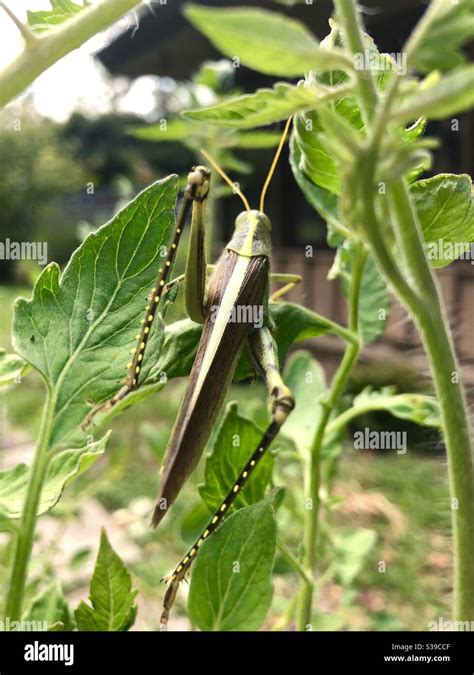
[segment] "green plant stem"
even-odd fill
[[[99,32],[107,28],[122,16],[132,9],[140,4],[141,0],[103,0],[97,4],[92,5],[58,27],[36,36],[28,41],[24,50],[15,60],[0,72],[0,107],[4,106],[30,85],[38,76],[63,57],[80,46]]]
[[[358,198],[364,206],[365,231],[371,250],[387,280],[392,286],[417,326],[428,358],[440,407],[447,453],[450,491],[452,502],[454,569],[454,618],[461,621],[472,620],[474,616],[474,492],[472,451],[466,399],[460,376],[460,371],[439,287],[425,255],[420,227],[404,181],[394,181],[388,192],[395,235],[404,268],[400,268],[399,262],[386,249],[380,236],[381,228],[374,206],[374,190],[380,131],[386,127],[390,108],[398,85],[397,80],[378,112],[373,143],[359,163],[362,187]],[[351,0],[336,0],[344,32],[353,53],[359,52],[363,37],[355,3]],[[371,120],[376,106],[368,81],[357,72],[362,105],[367,119]],[[434,2],[407,44],[410,55],[415,51],[417,42],[438,12],[440,2]]]
[[[326,433],[330,435],[335,433],[342,428],[346,428],[351,421],[369,412],[387,410],[384,406],[379,403],[367,403],[366,405],[354,407],[353,406],[332,420],[327,426]]]
[[[357,8],[355,4],[352,0],[335,0],[334,4],[336,8],[338,17],[344,28],[345,37],[349,48],[353,55],[364,53],[366,48],[364,41],[363,33]],[[368,122],[372,119],[377,103],[378,98],[375,84],[371,69],[355,69],[354,72],[357,82],[359,94],[363,102],[363,110]]]
[[[443,5],[446,7],[445,0],[432,0],[426,10],[408,39],[402,50],[407,56],[407,63],[411,66],[412,57],[432,27],[433,22],[439,17],[442,11]]]
[[[344,355],[321,407],[321,412],[310,453],[308,466],[305,472],[305,505],[312,507],[305,510],[304,536],[304,555],[302,561],[304,568],[313,572],[316,562],[317,548],[318,522],[320,506],[320,499],[319,495],[321,475],[320,471],[321,455],[325,432],[332,411],[346,384],[349,375],[360,353],[360,340],[347,344]],[[362,244],[358,243],[354,251],[353,265],[348,303],[349,309],[349,329],[353,335],[358,335],[358,325],[359,295],[364,267],[367,256]],[[299,631],[306,631],[311,624],[312,618],[312,607],[314,584],[303,583],[300,596],[300,603],[298,625]]]
[[[304,581],[304,582],[313,586],[315,585],[315,581],[309,571],[305,569],[299,559],[295,556],[291,550],[281,538],[277,536],[277,547],[281,553],[298,573]]]
[[[391,187],[389,194],[395,225],[399,233],[399,239],[404,248],[404,259],[418,292],[408,299],[406,306],[417,326],[429,360],[433,379],[440,406],[447,454],[450,491],[451,496],[454,557],[454,619],[461,621],[472,620],[474,616],[474,568],[472,562],[474,558],[474,489],[472,452],[467,404],[460,374],[460,369],[436,278],[430,268],[424,252],[420,228],[405,185],[401,180]]]
[[[52,424],[54,404],[52,399],[48,392],[47,400],[44,407],[40,431],[33,461],[20,524],[16,541],[16,547],[6,605],[6,616],[12,621],[21,621],[27,575],[29,562],[32,550],[37,519],[37,513],[44,481],[50,457],[49,448],[49,443]]]

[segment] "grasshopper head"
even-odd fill
[[[193,167],[192,171],[188,175],[188,184],[185,191],[189,192],[191,197],[197,201],[202,202],[208,195],[210,183],[210,171],[207,167],[200,165]]]

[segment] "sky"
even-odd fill
[[[105,71],[93,57],[114,35],[137,23],[133,13],[122,18],[112,29],[94,37],[80,48],[66,56],[38,78],[28,91],[32,95],[35,107],[41,115],[47,116],[59,121],[65,121],[74,109],[79,109],[88,114],[100,114],[110,109],[110,97],[118,91],[123,93],[118,108],[125,112],[132,112],[146,116],[151,113],[156,105],[156,77],[143,77],[136,80],[129,89],[127,81],[115,79],[113,83],[108,79]],[[4,67],[20,54],[23,48],[22,38],[18,30],[5,13],[0,8],[0,69]],[[49,0],[3,0],[14,12],[18,18],[25,21],[27,10],[41,10],[50,8]]]

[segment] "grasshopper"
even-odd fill
[[[108,411],[138,386],[141,367],[151,326],[161,299],[172,285],[184,277],[186,311],[193,321],[203,324],[202,333],[183,399],[173,428],[164,460],[159,492],[152,518],[153,528],[159,524],[178,495],[183,485],[198,463],[229,388],[240,353],[245,343],[249,346],[253,363],[267,385],[270,402],[271,421],[261,440],[205,529],[168,578],[169,584],[165,594],[161,623],[165,627],[181,581],[185,578],[200,547],[219,525],[230,509],[233,502],[248,480],[294,406],[293,395],[281,378],[276,347],[272,334],[273,327],[268,310],[270,280],[287,283],[270,298],[279,298],[302,279],[298,275],[270,274],[271,236],[271,222],[264,212],[265,194],[282,150],[292,118],[287,123],[262,191],[259,209],[253,210],[240,190],[206,152],[202,151],[207,160],[242,199],[245,209],[236,219],[234,233],[216,265],[211,267],[212,274],[206,291],[205,228],[205,203],[209,192],[211,171],[205,166],[195,166],[190,173],[167,257],[159,273],[157,283],[150,295],[137,346],[124,385],[111,400],[95,408],[86,420],[88,425],[98,410]],[[168,276],[188,214],[192,210],[187,260],[184,276],[168,282]]]

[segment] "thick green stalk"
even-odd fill
[[[339,20],[344,27],[344,32],[348,48],[353,55],[357,54],[362,55],[366,50],[360,18],[355,3],[351,0],[336,0],[334,2]],[[368,122],[372,119],[377,103],[378,98],[374,80],[371,69],[354,69],[357,82],[359,95],[363,103],[362,109]]]
[[[381,131],[385,128],[391,103],[398,85],[396,81],[390,91],[391,95],[383,101],[377,111],[375,131],[371,146],[360,164],[361,191],[358,197],[364,207],[364,228],[370,248],[382,271],[416,324],[427,354],[440,406],[447,453],[452,510],[454,561],[454,619],[462,621],[474,619],[474,489],[472,455],[466,399],[460,376],[460,371],[439,287],[425,255],[421,230],[405,184],[402,180],[395,181],[389,188],[388,196],[391,208],[393,226],[403,266],[385,247],[380,235],[381,229],[374,206],[376,165]],[[351,0],[336,0],[340,19],[351,50],[357,52],[363,39],[355,2]],[[375,102],[371,101],[372,90],[365,77],[356,70],[363,109],[367,119],[372,120]],[[423,31],[436,14],[440,3],[436,2],[433,10],[422,20],[418,32]],[[416,39],[408,42],[412,53]]]
[[[49,444],[54,405],[49,392],[44,408],[40,431],[24,503],[21,521],[17,536],[15,553],[6,605],[6,616],[12,621],[21,621],[28,567],[33,545],[37,519],[37,512],[46,473],[50,457]]]
[[[306,504],[304,530],[304,546],[303,565],[305,569],[313,572],[316,564],[318,525],[320,502],[319,496],[321,475],[320,469],[322,448],[326,429],[332,411],[339,397],[343,391],[352,368],[357,360],[360,350],[360,340],[348,343],[342,361],[333,379],[329,390],[321,406],[321,412],[310,453],[308,464],[305,473],[305,500]],[[354,335],[358,335],[358,318],[359,296],[364,266],[367,255],[360,243],[355,247],[348,304],[349,308],[349,330]],[[301,591],[298,627],[299,631],[307,631],[312,621],[312,607],[314,584],[303,583]]]
[[[23,91],[41,74],[63,57],[80,46],[96,34],[107,28],[125,14],[140,4],[141,0],[103,0],[97,4],[92,5],[63,24],[40,35],[33,34],[28,41],[22,54],[18,57],[0,73],[0,107],[4,106]]]
[[[430,363],[433,380],[440,405],[447,454],[452,515],[454,558],[454,619],[460,621],[474,620],[474,496],[473,465],[467,405],[461,378],[460,369],[442,302],[440,289],[424,253],[419,225],[404,182],[400,181],[391,187],[389,195],[394,216],[394,223],[399,233],[399,239],[404,248],[404,259],[418,291],[417,298],[410,299],[407,306],[418,328]]]

